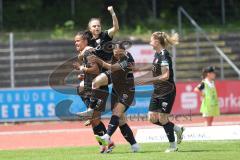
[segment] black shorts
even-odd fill
[[[114,89],[112,89],[111,100],[111,110],[113,110],[116,104],[119,103],[123,104],[125,107],[124,113],[125,112],[126,112],[130,106],[134,104],[135,89],[133,88],[130,89],[125,91],[120,91],[118,92]]]
[[[120,103],[124,105],[125,107],[125,111],[132,105],[134,104],[135,89],[133,77],[132,79],[124,80],[121,79],[122,77],[121,78],[111,77],[112,75],[111,71],[107,70],[109,71],[104,72],[108,79],[108,84],[110,84],[112,83],[113,85],[111,97],[111,110],[113,110],[113,109],[117,103]]]
[[[102,72],[107,76],[108,82],[108,84],[111,84],[112,83],[111,72],[109,69],[108,71]]]
[[[162,113],[166,113],[170,114],[173,106],[176,94],[176,91],[174,91],[162,97],[161,95],[160,97],[156,96],[153,92],[153,94],[151,98],[149,107],[149,111]]]

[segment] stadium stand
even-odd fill
[[[14,45],[15,61],[14,59],[15,69],[15,87],[40,86],[47,86],[49,74],[58,66],[64,62],[68,59],[75,56],[74,45],[72,41],[63,40],[59,41],[36,41],[16,42]],[[187,37],[182,39],[180,44],[177,48],[176,63],[176,68],[177,72],[176,77],[177,81],[189,81],[200,80],[199,73],[204,66],[209,65],[215,65],[218,69],[220,77],[220,58],[214,49],[204,38],[200,37],[198,45],[196,42],[196,37],[192,36]],[[239,68],[240,66],[240,51],[239,47],[240,39],[240,34],[227,34],[225,35],[211,35],[211,38],[224,52]],[[10,73],[9,52],[9,48],[8,44],[0,44],[0,71],[1,77],[0,86],[1,88],[10,87]],[[237,75],[233,69],[225,62],[223,63],[224,69],[224,79],[236,79]],[[197,52],[197,45],[199,49],[199,52]]]

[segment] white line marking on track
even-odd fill
[[[76,129],[77,128],[73,129],[63,129],[45,130],[37,130],[19,131],[6,131],[0,132],[0,136],[17,135],[21,135],[38,134],[48,134],[65,133],[88,132],[90,131],[91,133],[92,129],[90,128],[80,128]],[[215,122],[214,125],[235,125],[240,124],[240,122]],[[130,128],[135,129],[152,128],[156,128],[157,126],[152,125],[146,126],[130,126]],[[199,126],[204,126],[203,123],[193,123],[191,124],[184,124],[182,125],[186,127]]]

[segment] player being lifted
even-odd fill
[[[178,34],[175,33],[174,35],[170,36],[164,32],[154,32],[151,36],[150,44],[156,52],[154,58],[152,66],[146,66],[148,67],[138,68],[136,65],[134,71],[147,71],[152,70],[153,77],[141,79],[141,78],[135,80],[135,85],[153,84],[154,90],[150,101],[149,112],[149,121],[152,123],[163,127],[168,138],[170,146],[165,152],[173,152],[178,150],[177,145],[175,141],[174,131],[176,132],[177,138],[177,144],[181,143],[183,137],[182,136],[184,129],[183,127],[179,127],[173,123],[169,121],[169,115],[171,112],[174,102],[176,94],[176,89],[174,79],[174,75],[172,65],[172,59],[169,52],[166,48],[172,45],[178,44]]]
[[[104,44],[105,44],[113,39],[114,35],[116,34],[119,29],[118,19],[117,18],[112,6],[110,6],[109,5],[108,10],[112,16],[113,26],[113,27],[105,31],[102,31],[101,22],[99,18],[91,18],[88,24],[88,29],[87,33],[89,34],[88,45],[96,49],[96,55],[103,60],[107,62],[110,62],[113,55],[113,53],[111,52],[106,52],[103,48]]]
[[[135,139],[132,131],[126,122],[125,112],[132,104],[134,100],[135,89],[134,84],[134,78],[133,73],[131,68],[134,64],[134,60],[130,53],[125,50],[123,43],[119,42],[117,43],[113,43],[114,49],[114,55],[113,59],[111,63],[107,63],[100,59],[93,56],[94,61],[101,65],[104,68],[108,70],[102,73],[94,79],[92,87],[97,88],[108,84],[112,82],[113,86],[111,97],[111,103],[112,115],[108,127],[106,134],[102,136],[96,135],[97,140],[105,146],[112,142],[111,141],[110,138],[116,130],[119,127],[123,136],[130,144],[133,152],[136,152],[140,149]]]

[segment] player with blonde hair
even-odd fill
[[[151,35],[150,44],[156,52],[154,58],[152,65],[145,67],[136,69],[134,70],[141,71],[147,71],[152,70],[153,77],[141,79],[136,79],[135,84],[138,85],[152,84],[153,82],[154,90],[150,101],[149,112],[148,116],[150,122],[163,127],[168,138],[170,146],[165,152],[173,152],[178,150],[177,145],[175,141],[174,130],[177,136],[177,144],[181,143],[183,136],[182,136],[184,129],[183,127],[180,127],[171,122],[168,117],[171,112],[174,102],[176,94],[176,88],[174,80],[174,74],[172,66],[172,59],[169,52],[166,48],[179,43],[179,37],[177,33],[173,34],[171,36],[164,32],[155,32]]]

